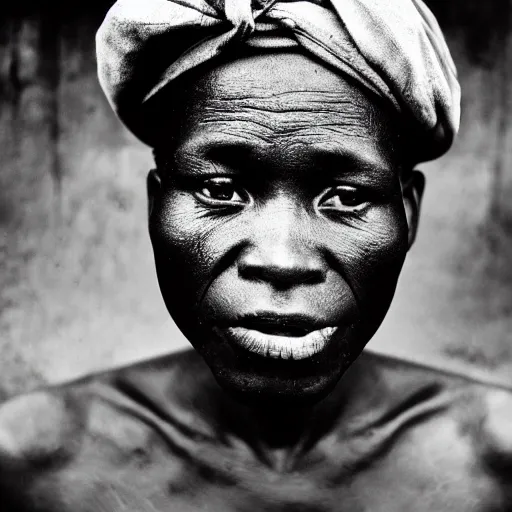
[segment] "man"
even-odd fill
[[[156,168],[148,175],[149,227],[161,290],[169,312],[195,349],[87,378],[13,399],[0,409],[0,503],[5,511],[413,511],[504,511],[512,509],[508,474],[512,461],[512,396],[508,391],[405,362],[361,352],[379,326],[388,310],[405,256],[415,239],[424,181],[415,164],[446,152],[459,125],[459,91],[453,64],[435,20],[420,0],[282,1],[120,0],[109,13],[98,35],[99,77],[109,100],[124,123],[154,149]]]

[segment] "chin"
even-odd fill
[[[346,344],[334,344],[323,353],[303,360],[289,360],[268,358],[239,349],[228,344],[222,345],[215,344],[215,350],[204,347],[196,347],[205,360],[221,388],[231,396],[243,404],[258,407],[288,407],[292,408],[312,406],[324,399],[335,387],[343,375],[362,351],[363,347],[356,348],[352,345],[348,351]]]
[[[236,372],[230,373],[224,372],[220,374],[214,374],[218,383],[226,393],[243,405],[260,408],[305,408],[313,406],[327,397],[339,381],[339,377],[313,377],[296,381],[287,381],[282,378],[278,381],[259,376],[247,375]]]

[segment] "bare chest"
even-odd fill
[[[55,510],[127,512],[186,512],[190,511],[229,512],[251,512],[260,510],[282,512],[356,512],[360,511],[385,512],[415,511],[420,512],[491,512],[508,510],[502,488],[497,478],[484,463],[475,433],[461,430],[460,424],[448,417],[440,416],[405,424],[393,430],[389,424],[360,432],[352,437],[342,440],[331,436],[285,471],[273,469],[243,446],[216,445],[180,437],[169,438],[123,456],[97,446],[82,453],[82,458],[54,477],[55,495],[60,504]]]

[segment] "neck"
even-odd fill
[[[234,430],[241,433],[246,440],[256,447],[271,450],[293,450],[300,445],[307,444],[308,437],[312,436],[312,431],[318,422],[320,406],[318,405],[305,407],[285,406],[283,404],[255,405],[250,406],[238,404],[229,412],[228,420],[233,422]]]
[[[351,417],[362,413],[372,407],[370,390],[376,387],[376,376],[372,374],[372,364],[368,365],[364,354],[356,361],[328,396],[316,404],[302,407],[265,402],[248,406],[241,399],[236,400],[221,389],[201,357],[190,350],[183,355],[179,373],[165,387],[168,391],[168,407],[176,410],[176,404],[180,404],[179,409],[187,412],[184,417],[193,418],[194,429],[202,432],[205,436],[218,438],[219,442],[235,445],[244,444],[265,464],[284,471],[295,466],[298,460],[334,432],[338,433],[347,426]]]
[[[294,467],[297,460],[310,451],[324,438],[341,429],[355,407],[359,409],[364,398],[363,371],[357,370],[347,373],[328,396],[314,405],[301,406],[282,403],[262,402],[249,406],[244,404],[242,400],[234,400],[222,391],[224,395],[222,416],[225,430],[245,442],[264,463],[277,469],[284,470]]]

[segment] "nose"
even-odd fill
[[[327,267],[320,250],[315,245],[314,237],[305,234],[312,231],[303,216],[292,211],[281,209],[273,214],[268,213],[252,226],[251,243],[241,255],[238,264],[239,276],[245,279],[266,282],[276,288],[286,288],[306,284],[310,285],[322,283],[326,280]]]

